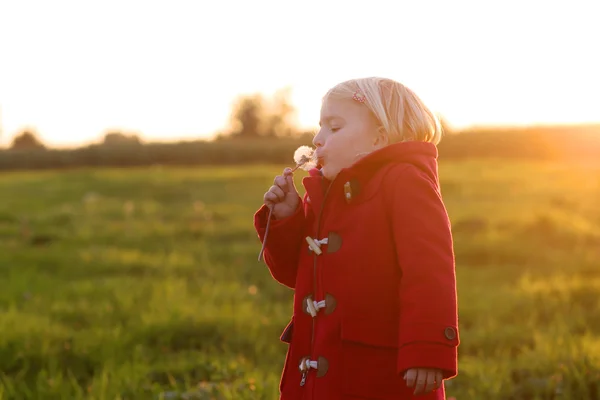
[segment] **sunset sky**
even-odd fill
[[[232,1],[149,1],[118,0],[86,1],[0,0],[0,144],[5,146],[20,128],[35,127],[44,142],[57,147],[97,141],[109,128],[138,132],[147,140],[168,140],[208,136],[226,127],[232,104],[237,95],[258,92],[268,94],[290,85],[300,125],[309,129],[318,125],[320,98],[329,87],[348,78],[378,75],[393,78],[409,86],[455,127],[487,124],[574,123],[600,121],[600,24],[598,20],[598,1],[378,1],[374,0]]]

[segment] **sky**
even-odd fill
[[[107,130],[117,129],[140,134],[145,140],[160,141],[208,137],[226,128],[235,97],[259,92],[270,97],[276,90],[289,87],[299,127],[317,128],[321,98],[328,88],[346,79],[368,76],[384,76],[404,83],[453,126],[573,123],[600,122],[600,27],[597,1],[529,1],[479,1],[281,0],[158,1],[119,0],[0,0],[0,145],[7,145],[19,129],[35,128],[44,143],[57,147],[78,145],[100,140]]]

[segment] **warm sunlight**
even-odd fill
[[[542,1],[418,0],[0,0],[0,400],[62,399],[342,399],[434,400],[501,399],[597,399],[600,392],[600,123],[599,0]],[[333,87],[352,78],[366,78],[339,85],[321,114],[321,99]],[[428,108],[400,85],[378,77],[392,78],[413,90]]]
[[[594,49],[600,33],[591,2],[504,2],[496,4],[462,0],[455,2],[368,2],[326,1],[278,2],[274,1],[168,2],[121,1],[83,2],[61,0],[52,2],[19,1],[0,5],[0,144],[6,145],[17,131],[31,125],[48,144],[62,146],[98,140],[107,129],[117,128],[136,132],[151,140],[206,137],[225,128],[236,95],[258,91],[268,94],[290,85],[300,126],[309,128],[317,125],[320,98],[330,86],[346,78],[381,74],[408,84],[453,126],[544,123],[580,123],[600,120],[600,62]]]

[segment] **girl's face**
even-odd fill
[[[377,122],[366,106],[354,100],[345,100],[326,99],[321,109],[320,124],[320,130],[313,140],[318,161],[322,168],[323,176],[332,181],[342,169],[349,167],[362,156],[387,145],[387,138],[378,127]]]

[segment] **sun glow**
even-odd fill
[[[363,2],[335,1],[278,2],[274,1],[168,2],[119,1],[83,2],[61,0],[53,2],[18,1],[0,6],[0,122],[4,131],[0,143],[5,145],[20,128],[34,127],[46,143],[60,146],[96,141],[110,128],[137,132],[150,141],[205,137],[225,128],[234,98],[240,94],[262,92],[268,95],[281,88],[290,86],[299,125],[308,128],[317,127],[321,95],[333,84],[352,77],[380,75],[399,80],[415,90],[436,111],[457,127],[473,125],[578,123],[600,121],[600,61],[593,50],[600,27],[593,19],[593,3],[507,2],[496,4],[470,1],[393,3],[373,0],[366,9]]]

